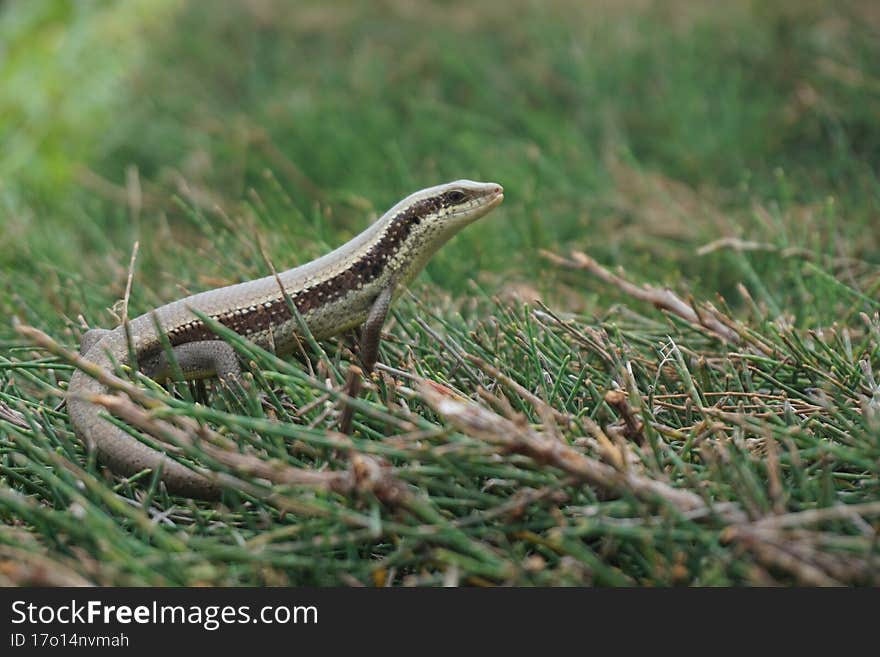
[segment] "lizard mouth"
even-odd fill
[[[472,206],[455,213],[456,220],[464,220],[465,223],[471,223],[484,216],[501,204],[504,199],[503,189],[500,185],[496,185],[495,187],[483,196]]]
[[[486,194],[482,197],[480,205],[483,209],[489,210],[498,206],[504,199],[504,191],[502,185],[495,184],[487,191],[483,193]]]
[[[503,188],[499,186],[486,197],[482,206],[482,210],[485,212],[492,210],[503,202],[504,198]]]
[[[479,199],[477,203],[468,208],[460,209],[451,215],[456,218],[468,218],[471,222],[483,216],[499,205],[504,199],[503,190],[499,187],[487,195]]]

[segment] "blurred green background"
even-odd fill
[[[431,263],[426,278],[457,294],[473,279],[490,290],[546,295],[578,310],[595,306],[599,289],[570,289],[538,254],[538,249],[584,249],[603,263],[623,265],[638,277],[674,285],[682,277],[703,293],[719,292],[738,304],[734,286],[743,280],[772,315],[800,304],[813,285],[778,255],[804,249],[820,258],[880,261],[876,225],[880,188],[880,4],[867,1],[714,2],[625,0],[474,2],[89,1],[32,0],[0,4],[0,263],[7,292],[20,292],[36,315],[47,311],[26,287],[52,280],[81,289],[108,305],[118,296],[133,241],[141,240],[139,286],[151,292],[134,305],[176,297],[180,282],[195,289],[266,272],[254,248],[259,233],[277,265],[292,266],[325,251],[356,232],[396,200],[421,187],[460,177],[497,180],[507,189],[503,209],[467,231]],[[698,247],[727,236],[763,244],[745,259],[723,249],[699,256]],[[94,306],[73,295],[54,306],[67,316],[94,313]],[[834,305],[816,304],[809,321],[834,319]],[[230,231],[218,249],[213,231]]]
[[[740,2],[681,0],[284,2],[277,0],[0,0],[0,518],[0,583],[221,584],[429,584],[462,583],[653,585],[877,584],[880,310],[880,4],[879,0]],[[74,347],[85,326],[117,326],[112,306],[123,297],[133,245],[139,243],[130,317],[191,292],[268,274],[264,252],[279,269],[305,262],[356,234],[394,202],[419,188],[462,177],[501,182],[506,202],[438,252],[410,296],[396,303],[381,358],[401,381],[372,385],[354,435],[352,453],[327,438],[337,425],[330,393],[268,359],[251,366],[261,388],[275,402],[269,415],[258,399],[213,394],[210,406],[195,404],[182,386],[158,410],[208,422],[247,454],[310,470],[343,473],[355,453],[387,456],[397,475],[420,494],[416,513],[380,505],[376,498],[295,487],[275,497],[199,506],[170,499],[147,471],[127,480],[106,478],[59,409],[70,368],[13,332],[13,316]],[[445,384],[494,415],[499,408],[523,426],[619,467],[593,435],[612,436],[632,471],[745,513],[746,525],[715,514],[687,515],[621,491],[617,499],[539,458],[511,454],[510,446],[452,428],[407,388],[422,380]],[[577,248],[636,283],[670,287],[688,304],[735,327],[731,343],[581,271],[564,270],[541,255],[542,249],[564,254]],[[350,354],[341,341],[315,364],[320,380],[341,389]],[[548,308],[518,304],[539,296]],[[389,413],[419,431],[386,422]]]

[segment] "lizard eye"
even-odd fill
[[[447,201],[453,204],[457,204],[462,202],[466,199],[466,194],[460,190],[452,190],[446,194]]]

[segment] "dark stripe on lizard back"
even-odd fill
[[[397,253],[412,231],[427,214],[439,211],[447,204],[444,198],[432,197],[423,200],[395,217],[380,240],[349,267],[323,282],[289,295],[299,313],[304,316],[314,309],[337,300],[349,292],[370,283],[381,276],[385,268],[385,263]],[[228,311],[211,316],[223,325],[244,336],[265,331],[271,326],[277,326],[293,318],[286,299],[280,292],[277,297],[258,305]],[[189,322],[166,330],[171,346],[196,341],[219,339],[200,319],[194,319]],[[161,349],[157,344],[156,351]]]

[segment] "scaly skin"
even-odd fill
[[[376,344],[367,344],[363,352],[376,353],[380,328],[390,301],[394,301],[440,247],[465,226],[489,212],[503,200],[503,189],[497,184],[461,180],[416,192],[393,207],[361,234],[325,256],[279,274],[281,284],[315,338],[322,340],[362,324],[369,319],[365,332]],[[185,378],[201,378],[218,374],[232,378],[238,376],[238,363],[230,346],[211,332],[191,310],[196,309],[240,333],[259,346],[283,355],[290,353],[297,341],[298,320],[293,316],[274,275],[200,293],[162,306],[129,322],[131,340],[140,370],[159,381],[170,375],[156,323],[170,343]],[[78,369],[69,382],[68,403],[71,422],[78,436],[97,450],[99,459],[115,472],[128,477],[142,470],[161,468],[161,478],[170,492],[188,497],[216,499],[222,490],[216,483],[141,442],[98,415],[100,408],[89,400],[108,391],[104,385]],[[87,332],[83,342],[83,356],[103,368],[112,370],[115,364],[128,364],[129,349],[122,326],[111,331]]]

